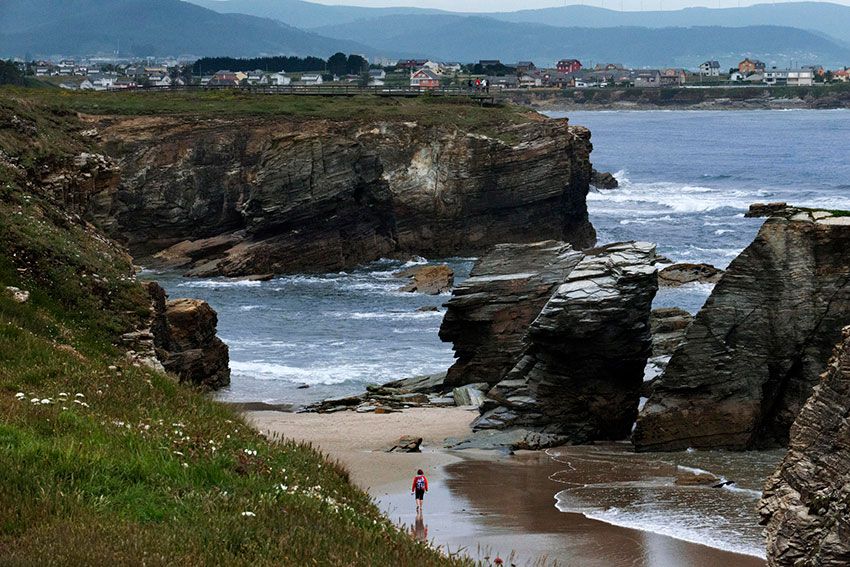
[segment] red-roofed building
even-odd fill
[[[557,62],[556,68],[559,72],[568,73],[573,73],[577,72],[582,69],[582,65],[580,61],[576,59],[563,59]]]

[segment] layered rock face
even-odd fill
[[[196,275],[237,275],[342,269],[383,256],[409,254],[436,256],[478,253],[498,242],[528,242],[548,238],[564,239],[577,247],[592,246],[596,237],[587,217],[585,201],[591,173],[589,131],[560,120],[541,119],[506,127],[490,135],[406,122],[334,122],[323,120],[289,120],[279,117],[193,118],[172,116],[100,119],[98,127],[108,153],[118,160],[123,175],[119,187],[102,191],[89,205],[89,215],[112,234],[125,240],[133,253],[142,258],[157,254],[161,263],[184,268]]]
[[[850,219],[821,211],[789,210],[785,215],[768,218],[752,244],[734,260],[687,331],[685,343],[676,350],[639,417],[633,439],[638,450],[677,450],[689,447],[720,447],[743,449],[787,443],[789,428],[824,368],[842,326],[850,319]]]
[[[441,330],[441,339],[453,341],[458,360],[448,373],[453,384],[492,383],[474,430],[526,430],[516,446],[537,447],[566,442],[583,443],[598,439],[617,439],[627,437],[636,415],[645,365],[651,351],[649,314],[657,286],[654,245],[643,243],[618,243],[580,253],[560,242],[546,242],[533,245],[500,246],[477,263],[471,277],[454,290]]]
[[[476,263],[469,277],[453,290],[439,333],[441,340],[453,343],[456,361],[447,373],[446,384],[452,386],[483,382],[495,386],[515,365],[524,347],[524,338],[530,326],[554,292],[584,256],[567,244],[557,241],[545,241],[528,245],[504,244],[498,245]]]
[[[766,528],[768,563],[772,566],[845,566],[850,564],[850,421],[847,417],[850,413],[850,327],[844,327],[843,335],[824,374],[792,426],[788,452],[776,473],[767,481],[759,510]]]
[[[144,283],[152,300],[152,314],[150,328],[156,355],[164,368],[178,376],[181,381],[208,388],[215,389],[230,385],[229,351],[227,345],[216,335],[217,315],[207,302],[196,299],[185,299],[167,300],[165,292],[155,281]]]

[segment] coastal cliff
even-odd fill
[[[549,241],[528,245],[501,245],[478,261],[469,278],[454,290],[439,334],[443,340],[453,342],[457,360],[445,379],[450,385],[469,384],[487,390],[480,416],[472,424],[477,436],[470,443],[506,445],[518,448],[537,448],[566,443],[579,443],[627,438],[636,416],[646,362],[651,352],[650,309],[657,287],[654,246],[646,243],[616,243],[578,253],[562,242]]]
[[[638,419],[633,439],[638,451],[721,447],[743,449],[787,444],[789,428],[816,384],[842,327],[850,316],[850,232],[850,219],[825,211],[811,211],[789,208],[766,220],[755,239],[732,263],[687,331],[684,343],[677,348]]]
[[[810,398],[803,407],[792,427],[789,450],[775,474],[767,481],[759,508],[768,541],[768,563],[772,566],[842,566],[850,564],[850,421],[846,418],[850,412],[850,327],[845,327],[842,336],[824,373]]]
[[[3,563],[24,565],[139,564],[153,561],[179,564],[322,565],[349,564],[353,558],[368,565],[470,565],[463,557],[450,557],[416,541],[382,515],[367,494],[352,484],[348,472],[305,443],[263,437],[231,409],[178,382],[219,386],[227,379],[226,348],[215,336],[215,315],[206,303],[194,300],[165,301],[164,294],[150,294],[137,279],[130,254],[83,217],[98,195],[114,186],[116,169],[92,129],[62,104],[38,104],[38,98],[65,95],[0,90],[0,394],[0,454]],[[109,101],[127,101],[120,93],[106,93]],[[164,367],[179,375],[180,381],[162,371]]]
[[[178,267],[194,275],[228,275],[338,270],[384,256],[477,254],[497,243],[561,239],[580,249],[595,244],[595,232],[588,220],[585,202],[591,175],[589,130],[529,113],[523,122],[483,127],[400,120],[336,120],[283,117],[171,115],[167,116],[95,117],[88,119],[121,172],[120,183],[106,186],[89,202],[88,215],[111,235],[125,242],[133,254],[149,264]]]

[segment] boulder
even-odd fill
[[[404,278],[409,278],[410,282],[399,289],[399,291],[406,292],[416,292],[431,295],[436,295],[450,291],[454,283],[454,272],[448,265],[438,265],[436,266],[420,266],[401,271],[394,274],[395,277]]]
[[[593,168],[591,176],[590,184],[598,189],[607,190],[619,188],[619,181],[609,172],[600,172],[594,169]]]
[[[825,372],[791,428],[789,449],[778,469],[766,482],[759,510],[765,529],[768,563],[772,566],[827,566],[836,567],[850,565],[850,421],[847,417],[850,413],[850,327],[846,327]]]
[[[818,378],[844,323],[850,318],[850,226],[839,223],[844,217],[823,216],[816,211],[768,218],[753,242],[733,261],[686,332],[685,342],[675,352],[638,418],[633,440],[638,451],[676,450],[691,447],[744,449],[787,444],[789,428]]]
[[[666,267],[659,271],[658,276],[659,285],[671,287],[675,287],[690,283],[717,283],[723,274],[723,271],[709,264],[701,263],[678,263]]]
[[[472,276],[454,290],[441,330],[442,340],[453,339],[457,360],[446,379],[458,384],[486,383],[492,386],[473,426],[475,430],[511,430],[535,433],[501,436],[477,435],[475,439],[517,440],[513,447],[540,447],[563,442],[585,443],[598,439],[621,439],[628,435],[636,416],[646,362],[651,350],[649,319],[651,303],[657,289],[653,245],[644,243],[618,243],[579,253],[562,243],[548,242],[532,245],[499,247],[476,263]]]
[[[420,448],[423,438],[411,436],[401,436],[397,442],[390,447],[386,449],[386,452],[416,453],[421,452]]]
[[[459,387],[452,390],[452,395],[456,406],[469,406],[480,407],[483,403],[485,399],[485,392],[489,387],[488,383],[479,383],[475,384],[470,384]]]

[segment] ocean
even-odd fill
[[[600,243],[632,239],[657,242],[658,252],[674,261],[707,262],[723,268],[753,239],[763,219],[748,219],[743,216],[750,203],[774,201],[834,209],[850,209],[850,110],[798,111],[617,111],[569,112],[571,123],[590,127],[594,146],[592,160],[597,170],[613,172],[621,184],[617,190],[590,192],[587,205]],[[399,292],[401,281],[391,275],[398,269],[428,262],[449,262],[460,281],[469,274],[474,258],[411,258],[408,262],[383,260],[343,273],[281,276],[267,282],[232,281],[221,278],[189,279],[166,273],[144,275],[159,280],[171,297],[197,297],[207,300],[219,313],[219,333],[231,349],[232,385],[218,393],[220,400],[302,404],[362,391],[366,384],[445,370],[452,362],[451,345],[442,343],[437,334],[448,296],[427,296]],[[646,475],[618,484],[605,481],[581,488],[569,487],[557,495],[557,507],[621,526],[646,529],[746,554],[763,555],[754,508],[762,478],[780,456],[777,452],[744,456],[720,454],[683,458],[717,474],[738,473],[739,487],[723,490],[721,499],[698,491],[679,490]],[[711,285],[694,285],[659,291],[655,306],[677,306],[696,312],[711,292]],[[634,464],[645,457],[616,455],[605,458]],[[417,311],[425,305],[439,307],[438,311]],[[697,505],[691,495],[702,495]]]

